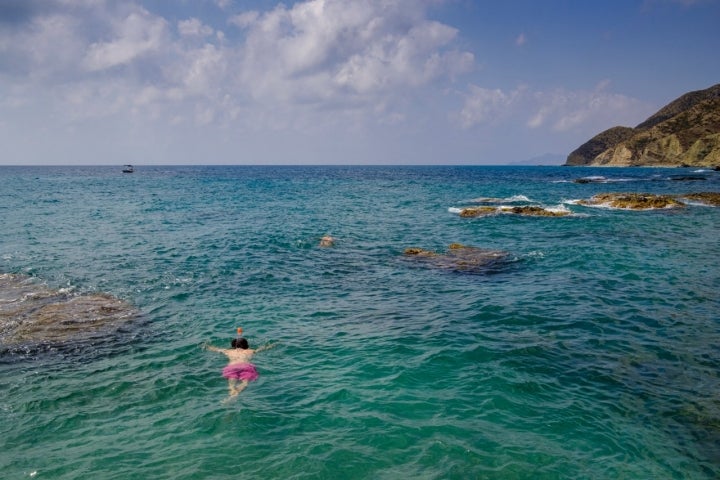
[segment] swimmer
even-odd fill
[[[254,381],[259,377],[258,373],[254,364],[249,362],[255,353],[275,347],[269,344],[254,350],[249,348],[249,344],[246,338],[241,337],[232,340],[231,345],[232,349],[223,349],[205,344],[204,348],[208,350],[225,354],[229,360],[228,365],[223,369],[222,374],[228,380],[229,394],[229,399],[235,398],[247,387],[249,382]]]
[[[334,245],[335,240],[332,236],[328,235],[326,235],[321,238],[319,246],[322,247],[330,247]]]

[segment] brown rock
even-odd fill
[[[470,273],[483,273],[498,267],[503,262],[507,261],[509,253],[503,251],[467,246],[458,243],[454,243],[449,246],[447,253],[442,254],[414,247],[405,249],[405,255],[421,258],[433,267],[440,269]]]
[[[696,193],[692,193],[680,196],[680,198],[686,199],[699,202],[710,205],[716,206],[720,206],[720,192],[700,192]]]
[[[534,216],[557,217],[565,216],[571,213],[567,211],[552,211],[536,206],[517,206],[503,209],[503,211],[519,215],[528,216]]]
[[[472,218],[484,216],[500,214],[513,214],[527,216],[536,216],[557,217],[569,215],[571,212],[563,211],[551,211],[538,206],[517,206],[511,207],[505,206],[499,207],[481,206],[479,207],[468,207],[461,210],[460,216],[466,218]]]
[[[3,300],[0,304],[0,349],[18,345],[39,344],[59,344],[86,340],[97,335],[109,333],[139,317],[139,312],[126,302],[110,295],[102,293],[80,295],[54,290],[38,284],[26,276],[7,274],[0,274],[0,296]]]
[[[581,200],[578,204],[590,206],[606,205],[614,208],[636,210],[657,209],[683,207],[683,203],[670,196],[638,193],[605,193],[596,195],[588,200]]]
[[[415,247],[409,247],[404,250],[404,254],[406,255],[413,256],[437,256],[438,254],[434,252]]]
[[[489,206],[481,206],[479,207],[468,207],[461,210],[459,216],[467,218],[471,218],[483,216],[493,215],[498,213],[498,208]]]

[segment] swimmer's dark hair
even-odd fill
[[[246,338],[242,337],[240,338],[236,338],[232,340],[231,344],[232,348],[248,349],[249,348],[249,344]]]

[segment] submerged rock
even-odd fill
[[[674,176],[670,176],[670,180],[675,181],[703,181],[708,179],[704,176],[696,175],[672,175]]]
[[[720,192],[699,192],[682,195],[680,198],[686,199],[714,206],[720,206]]]
[[[433,267],[447,270],[474,273],[485,273],[499,267],[502,264],[508,260],[509,253],[504,251],[467,246],[458,243],[454,243],[449,246],[447,253],[439,253],[415,247],[406,248],[404,252],[406,256],[414,257],[425,261]]]
[[[6,349],[21,345],[47,344],[52,345],[83,341],[104,334],[109,334],[131,321],[139,317],[139,312],[125,301],[104,293],[79,295],[58,290],[54,290],[38,284],[28,277],[10,274],[0,274],[0,349]]]
[[[607,178],[602,176],[589,176],[587,177],[582,177],[574,180],[574,183],[582,184],[597,183],[607,183]]]
[[[681,207],[685,205],[671,196],[639,193],[605,193],[598,194],[587,200],[580,200],[578,204],[589,206],[607,206],[612,208],[636,210],[660,209]]]

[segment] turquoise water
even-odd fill
[[[0,167],[0,273],[22,274],[47,287],[80,294],[104,292],[130,302],[142,316],[116,333],[87,343],[6,349],[0,355],[0,468],[4,478],[331,479],[571,479],[718,478],[720,472],[720,209],[696,204],[677,210],[635,212],[583,207],[570,202],[601,192],[624,191],[662,193],[720,191],[720,173],[654,169],[595,169],[544,167],[138,167],[132,176],[110,167]],[[261,376],[233,402],[224,403],[228,386],[220,374],[226,358],[199,348],[205,340],[226,346],[240,325],[254,347],[276,341],[277,347],[254,357]],[[407,246],[443,251],[453,242],[511,252],[503,268],[472,274],[433,269],[401,254]],[[480,196],[571,210],[569,217],[537,218],[506,215],[467,219],[448,210],[472,204]],[[575,184],[572,179],[589,175],[605,175],[611,183]],[[324,233],[338,239],[333,248],[317,247]],[[706,180],[672,181],[677,173],[705,176]]]

